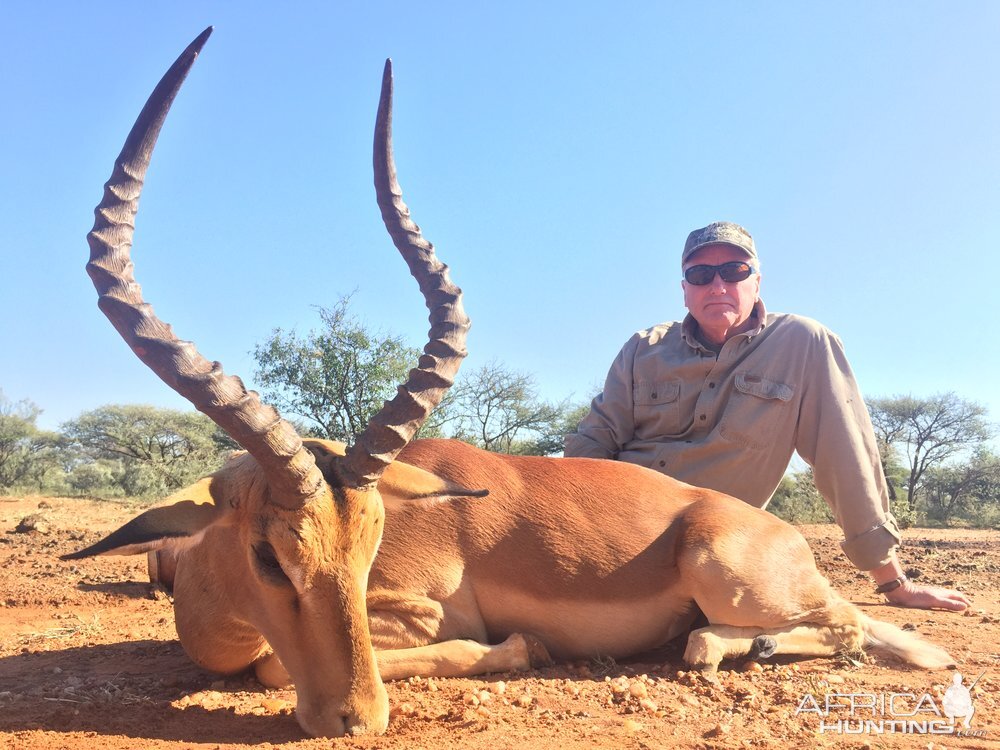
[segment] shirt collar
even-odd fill
[[[691,347],[697,350],[710,351],[707,347],[700,342],[697,337],[698,326],[697,322],[689,312],[682,322],[682,339]],[[748,341],[761,332],[766,324],[766,309],[762,299],[758,299],[750,316],[756,319],[757,323],[756,327],[738,335],[746,338]]]

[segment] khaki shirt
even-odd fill
[[[726,341],[718,354],[697,341],[697,324],[689,314],[682,323],[665,323],[637,333],[626,343],[609,370],[603,392],[594,399],[590,412],[581,422],[576,433],[565,437],[565,455],[615,459],[647,466],[688,483],[725,492],[763,509],[777,487],[795,450],[813,468],[816,485],[845,534],[844,552],[858,568],[869,571],[885,563],[900,541],[899,529],[889,510],[888,492],[870,418],[838,336],[815,321],[797,315],[768,313],[759,301],[754,313],[761,325]]]

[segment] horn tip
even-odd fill
[[[189,50],[196,55],[200,52],[202,48],[215,29],[210,25],[201,32],[189,46]]]
[[[384,113],[388,115],[391,112],[394,83],[391,58],[387,58],[383,72],[379,105],[379,110],[380,116]]]

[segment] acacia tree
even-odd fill
[[[567,408],[567,401],[554,404],[539,399],[533,375],[512,370],[494,360],[462,377],[455,387],[453,400],[447,406],[447,418],[454,423],[454,436],[491,451],[509,453],[550,453],[551,434],[561,428]]]
[[[8,488],[29,482],[41,484],[45,474],[57,464],[55,450],[59,440],[56,434],[39,430],[35,423],[42,409],[28,399],[12,402],[0,391],[0,488]]]
[[[264,342],[255,347],[253,354],[257,364],[256,376],[266,399],[284,413],[296,415],[307,421],[310,432],[322,437],[352,443],[386,401],[395,395],[397,385],[405,381],[409,368],[416,364],[420,351],[405,345],[400,336],[372,332],[348,312],[350,296],[341,298],[334,308],[318,308],[324,326],[301,337],[293,331],[274,330]]]
[[[559,403],[560,413],[556,420],[546,429],[542,430],[538,438],[530,444],[530,453],[536,455],[551,455],[562,454],[564,447],[564,439],[566,435],[576,432],[581,421],[590,411],[590,401],[573,403],[568,400]]]
[[[143,405],[109,405],[81,414],[78,418],[63,425],[64,434],[71,447],[84,457],[88,467],[82,471],[89,476],[95,467],[101,467],[126,495],[144,495],[167,492],[180,488],[217,468],[229,447],[218,439],[216,425],[206,416],[195,411],[186,412]]]
[[[267,400],[285,413],[304,419],[309,434],[353,443],[385,401],[394,397],[398,384],[404,381],[421,352],[405,345],[401,337],[372,332],[349,313],[349,297],[342,297],[333,309],[318,308],[324,326],[303,336],[277,329],[252,352],[257,364],[256,378]],[[554,404],[539,399],[533,376],[509,369],[495,360],[473,371],[465,370],[419,430],[418,437],[456,437],[492,451],[541,454],[560,451],[564,433],[573,429],[578,418],[567,428],[567,401]]]
[[[970,511],[976,503],[995,503],[1000,497],[1000,458],[987,449],[981,447],[976,450],[969,462],[953,466],[935,467],[928,470],[924,486],[931,514],[946,523],[963,511]]]
[[[922,398],[907,396],[869,399],[868,406],[877,437],[888,449],[899,451],[906,458],[906,476],[907,506],[912,513],[916,508],[916,498],[928,471],[944,465],[961,452],[976,447],[991,437],[994,431],[986,419],[987,409],[980,404],[960,398],[953,391]]]

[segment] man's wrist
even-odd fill
[[[908,580],[905,574],[901,574],[892,580],[891,580],[878,585],[875,590],[876,594],[888,594],[898,589]]]

